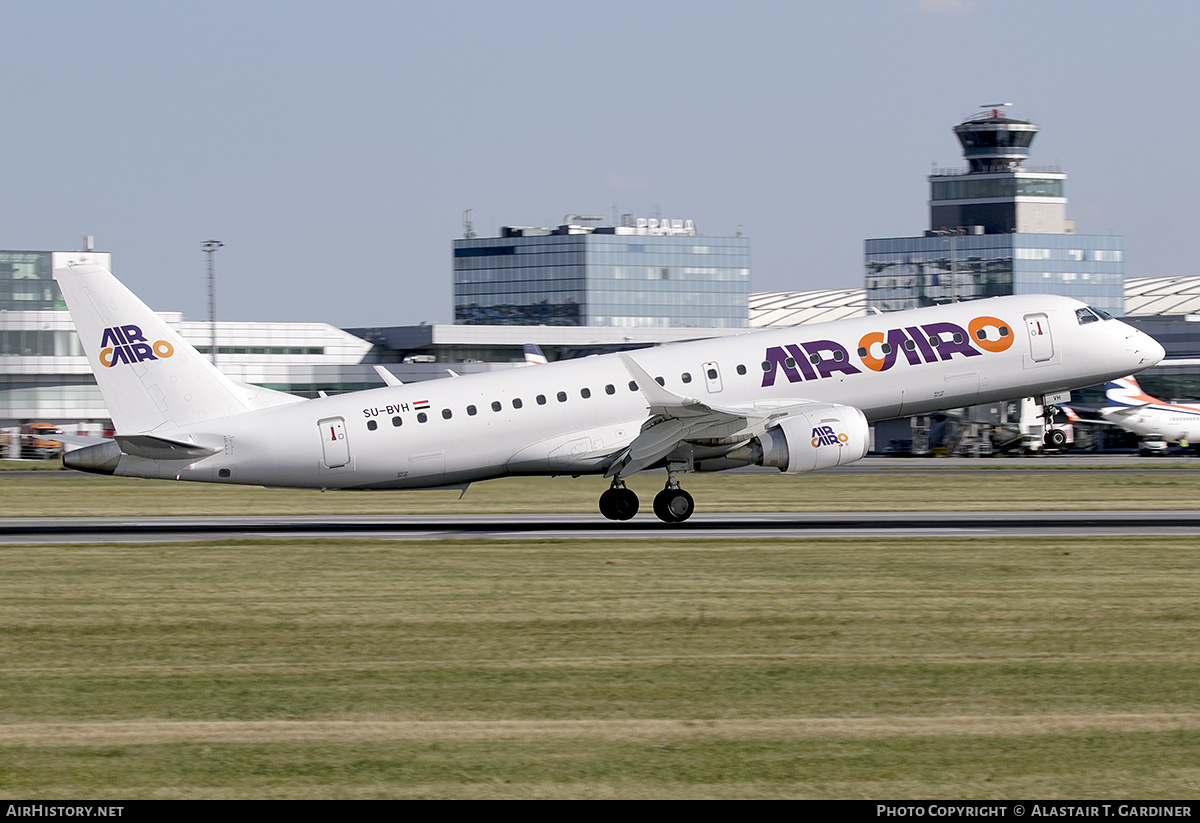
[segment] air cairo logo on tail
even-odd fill
[[[149,343],[138,326],[131,324],[104,329],[99,356],[100,363],[105,367],[111,367],[119,363],[131,364],[147,360],[155,360],[171,357],[175,351],[169,341],[159,340]]]

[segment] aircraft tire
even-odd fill
[[[1066,441],[1066,434],[1060,429],[1049,429],[1044,436],[1044,444],[1048,447],[1058,449],[1064,448]]]
[[[627,488],[610,488],[601,495],[599,502],[600,511],[606,519],[621,521],[629,520],[636,515],[639,509],[639,501],[635,493]]]
[[[674,489],[666,488],[657,494],[654,500],[654,512],[659,519],[667,523],[679,523],[688,519],[694,511],[694,500],[690,494],[682,489]]]

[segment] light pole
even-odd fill
[[[209,239],[202,244],[202,249],[208,256],[208,282],[211,349],[210,358],[215,367],[217,361],[216,305],[215,288],[215,278],[213,258],[213,254],[225,244],[215,239]]]

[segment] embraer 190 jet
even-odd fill
[[[668,523],[690,518],[695,504],[678,480],[682,473],[765,465],[793,475],[843,465],[866,455],[871,421],[1030,396],[1044,399],[1152,367],[1165,355],[1162,346],[1144,333],[1068,297],[1037,295],[1003,297],[683,343],[516,369],[373,389],[311,400],[233,381],[220,372],[105,269],[79,264],[54,271],[117,431],[115,439],[71,452],[63,460],[71,468],[124,476],[296,488],[357,489],[462,488],[472,482],[514,475],[598,475],[612,480],[599,499],[600,513],[612,520],[627,520],[637,513],[640,501],[624,481],[642,470],[665,469],[666,485],[654,498],[654,513]]]

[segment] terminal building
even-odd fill
[[[79,252],[0,251],[0,428],[13,428],[29,422],[54,422],[77,432],[107,429],[109,415],[56,282],[52,278],[53,269],[75,263],[91,263],[112,269],[111,254],[88,250]],[[218,367],[235,380],[315,398],[318,391],[344,391],[382,385],[369,362],[372,344],[347,332],[323,323],[285,323],[219,322],[216,330]],[[179,312],[159,312],[163,318],[202,353],[212,356],[213,331],[210,322],[185,320]]]
[[[699,235],[692,220],[625,217],[620,226],[591,226],[583,223],[599,220],[571,215],[557,228],[505,226],[496,238],[479,238],[468,228],[466,237],[454,241],[454,314],[456,324],[506,325],[589,326],[633,328],[746,328],[750,283],[749,239],[741,237],[712,237]]]
[[[1077,234],[1074,222],[1066,217],[1065,174],[1059,169],[1024,166],[1039,127],[1031,122],[1009,118],[998,105],[965,120],[953,128],[968,164],[965,169],[936,171],[930,176],[929,229],[921,236],[865,240],[867,306],[888,311],[1001,295],[1043,293],[1070,296],[1120,317],[1124,314],[1124,241],[1120,236]]]

